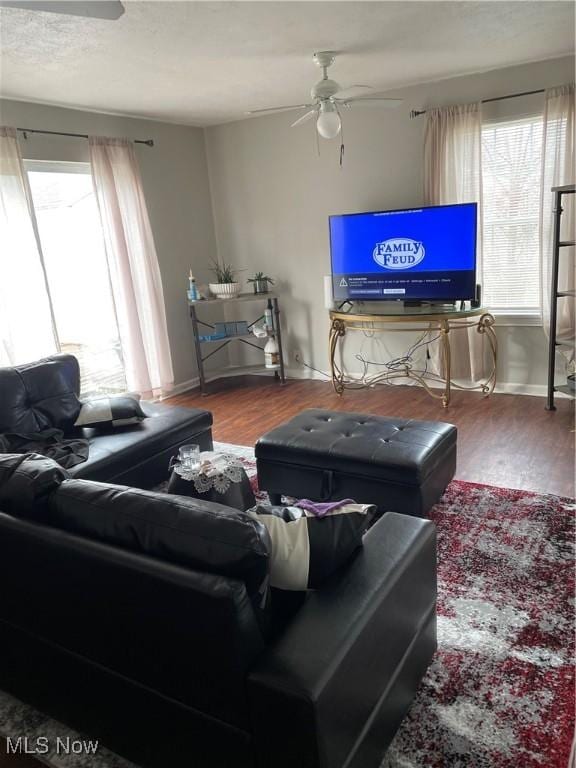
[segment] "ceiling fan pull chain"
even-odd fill
[[[344,130],[342,125],[341,130],[341,143],[340,148],[339,165],[342,170],[343,165],[344,155],[345,150],[344,143],[344,135],[343,137]]]

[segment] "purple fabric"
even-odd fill
[[[315,502],[308,499],[301,499],[293,505],[311,513],[317,517],[322,517],[339,508],[347,504],[356,503],[351,499],[346,499],[337,501],[320,503],[322,502]]]

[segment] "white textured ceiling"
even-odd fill
[[[400,86],[564,55],[574,51],[574,3],[545,1],[482,2],[186,2],[126,0],[126,13],[115,22],[12,9],[0,10],[0,92],[4,97],[126,114],[197,125],[208,125],[241,118],[245,110],[302,102],[319,74],[310,57],[315,50],[332,49],[341,52],[330,74],[342,84],[367,83],[382,91]]]

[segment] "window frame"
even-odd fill
[[[543,303],[542,280],[539,279],[539,309],[534,310],[517,308],[490,308],[487,304],[482,307],[491,313],[498,321],[498,326],[524,326],[543,327]],[[533,119],[544,118],[544,108],[534,108],[513,114],[501,115],[481,116],[481,135],[484,128],[500,124],[518,122]],[[540,196],[543,190],[540,189]]]
[[[24,158],[23,162],[25,173],[35,172],[70,173],[78,173],[91,174],[91,164],[87,161],[58,161],[48,160],[28,159]]]
[[[27,180],[31,197],[31,204],[34,205],[30,181],[28,174],[33,173],[80,174],[89,176],[92,181],[92,167],[90,161],[68,161],[36,159],[31,159],[23,158],[23,166]],[[125,389],[117,392],[111,392],[107,394],[87,392],[81,389],[80,397],[96,398],[98,397],[113,396],[121,395],[128,390]],[[122,359],[122,374],[125,380],[126,372],[126,365],[121,351]],[[86,379],[82,375],[80,383],[81,387],[86,383]],[[104,236],[102,232],[102,246],[105,252]],[[95,199],[96,197],[93,184],[91,184]]]

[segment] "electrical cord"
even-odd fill
[[[374,338],[375,334],[375,330],[373,322],[371,323],[363,323],[362,326],[362,331],[366,339],[367,338]]]
[[[399,372],[406,371],[417,372],[421,375],[426,375],[428,371],[428,361],[430,357],[428,346],[432,343],[440,338],[440,334],[432,338],[426,338],[430,333],[430,328],[423,332],[412,346],[408,350],[405,355],[390,360],[386,362],[375,361],[367,359],[359,353],[354,356],[363,366],[363,371],[362,380],[367,381],[368,377],[368,370],[370,365],[378,367],[384,367],[388,370],[380,374],[374,374],[372,381],[391,372]],[[425,366],[423,371],[414,369],[414,353],[422,347],[427,347],[426,351]]]
[[[298,352],[295,356],[296,362],[300,363],[303,367],[313,371],[320,374],[328,379],[332,379],[331,374],[321,370],[307,363],[301,359]]]
[[[392,381],[384,379],[389,373],[400,373],[407,371],[417,374],[423,378],[439,379],[437,375],[428,371],[428,362],[430,358],[429,345],[441,338],[440,333],[432,338],[427,338],[431,331],[428,327],[408,349],[405,355],[390,360],[386,362],[379,362],[368,359],[358,352],[355,357],[363,366],[362,375],[358,381],[350,380],[343,382],[344,389],[354,390],[366,387],[385,386],[397,386]],[[421,347],[426,347],[425,364],[423,369],[414,369],[414,355]],[[332,379],[332,375],[301,360],[298,354],[295,359],[304,367],[330,380]],[[369,366],[384,367],[386,371],[369,375]],[[374,330],[366,328],[363,332],[366,338],[373,338],[375,334]]]

